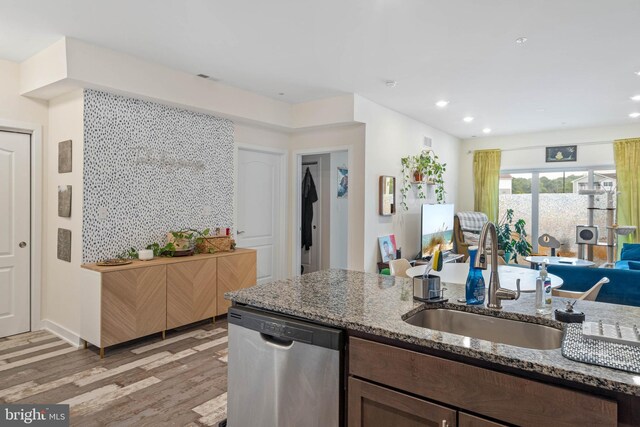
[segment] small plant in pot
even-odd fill
[[[526,239],[527,234],[525,229],[526,223],[523,219],[513,220],[514,213],[513,209],[507,209],[503,217],[499,222],[497,227],[498,245],[499,250],[503,251],[505,262],[509,263],[512,260],[517,261],[517,254],[525,257],[530,255],[532,251],[532,246]]]
[[[194,232],[191,230],[184,230],[180,231],[172,231],[167,234],[167,242],[173,244],[175,248],[175,251],[184,251],[192,249],[194,244],[193,240],[194,238]]]
[[[439,158],[431,149],[424,149],[417,155],[405,157],[401,159],[402,168],[403,184],[400,190],[402,195],[402,204],[405,210],[409,210],[406,201],[407,195],[413,185],[417,185],[418,192],[417,197],[421,199],[426,199],[426,185],[435,185],[436,203],[444,203],[445,199],[444,180],[443,175],[446,170],[446,163],[441,163]]]

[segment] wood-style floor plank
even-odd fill
[[[66,402],[71,405],[71,425],[86,426],[161,426],[165,425],[188,426],[215,425],[226,416],[227,358],[227,337],[226,320],[213,324],[209,321],[168,331],[166,340],[161,340],[158,334],[107,349],[107,356],[100,360],[97,348],[77,349],[45,331],[41,331],[0,339],[0,403],[49,403]]]

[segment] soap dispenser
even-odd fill
[[[551,282],[546,269],[546,264],[543,261],[539,276],[536,280],[536,313],[542,315],[547,315],[551,314],[552,302]]]
[[[475,260],[478,250],[478,246],[470,246],[468,249],[470,261],[469,266],[469,270],[466,282],[466,293],[465,291],[466,303],[469,305],[480,305],[484,304],[485,296],[485,283],[483,274],[481,269],[474,267]]]

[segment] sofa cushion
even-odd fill
[[[623,246],[620,257],[621,260],[625,260],[640,261],[640,244],[636,243],[624,243]]]
[[[629,267],[629,262],[631,261],[617,261],[615,264],[615,269],[627,270],[631,269]]]
[[[628,261],[629,270],[640,270],[640,261]]]

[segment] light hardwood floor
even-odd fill
[[[73,347],[46,331],[33,332],[0,339],[0,403],[70,403],[71,425],[86,426],[108,425],[127,426],[155,425],[190,426],[215,426],[226,417],[227,359],[227,325],[225,319],[214,324],[209,321],[167,332],[166,339],[162,340],[159,334],[107,349],[107,357],[101,360],[95,347],[86,350]]]

